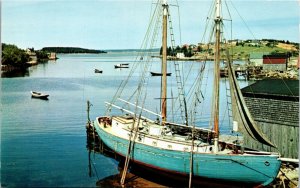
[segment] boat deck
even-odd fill
[[[211,153],[214,147],[210,141],[204,140],[208,137],[201,138],[199,132],[202,134],[207,134],[206,130],[198,129],[198,137],[192,140],[191,132],[191,128],[168,124],[167,126],[160,125],[155,122],[151,122],[146,120],[140,119],[139,122],[134,122],[134,119],[130,116],[124,116],[113,116],[109,122],[105,122],[105,119],[110,119],[108,118],[98,118],[98,124],[102,127],[104,127],[105,131],[108,133],[124,139],[128,139],[128,136],[132,129],[136,131],[138,126],[138,134],[144,139],[136,139],[135,142],[144,144],[149,145],[153,145],[154,142],[163,149],[174,149],[180,151],[187,151],[191,150],[192,143],[194,146],[194,151],[203,153]],[[233,149],[228,149],[224,147],[218,152],[221,154],[232,153]],[[134,125],[134,129],[132,126]]]

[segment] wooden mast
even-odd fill
[[[167,109],[167,74],[166,76],[167,70],[167,15],[168,9],[167,0],[163,0],[163,5],[162,3],[163,9],[163,21],[162,41],[162,69],[161,88],[162,86],[161,93],[161,100],[162,100],[161,104],[161,108],[162,124],[164,124],[166,120],[167,114],[166,107]]]
[[[221,10],[221,0],[216,0],[216,6],[215,25],[215,47],[214,62],[215,60],[214,69],[214,96],[213,101],[214,99],[213,109],[214,127],[214,133],[215,131],[214,138],[214,153],[218,152],[219,131],[219,90],[220,70],[220,35],[221,31],[220,30],[220,25],[222,20],[220,14]]]

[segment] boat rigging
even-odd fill
[[[170,121],[167,109],[171,106],[167,103],[168,95],[167,88],[170,84],[167,79],[167,30],[169,14],[169,7],[166,0],[162,0],[157,3],[150,22],[144,42],[141,46],[153,48],[153,43],[158,35],[158,28],[162,28],[161,38],[162,43],[161,74],[161,88],[159,92],[161,101],[159,105],[160,113],[156,113],[145,107],[158,105],[153,100],[149,101],[148,96],[155,91],[148,92],[151,64],[153,60],[151,51],[141,51],[147,54],[139,54],[131,69],[128,78],[122,82],[111,102],[107,102],[107,114],[96,118],[93,125],[103,143],[119,155],[125,158],[124,167],[120,184],[124,186],[127,170],[131,162],[157,170],[178,175],[189,176],[189,188],[194,178],[201,178],[231,182],[236,182],[254,185],[267,185],[272,182],[277,175],[281,164],[278,153],[245,151],[237,143],[229,143],[220,139],[219,122],[219,78],[221,37],[222,29],[221,0],[215,0],[214,34],[215,38],[214,69],[214,80],[212,109],[213,129],[196,127],[196,121],[189,121],[194,119],[197,114],[194,112],[197,104],[201,103],[203,97],[198,84],[183,84],[178,64],[174,63],[178,90],[178,98],[184,123]],[[274,146],[257,128],[245,104],[233,71],[229,68],[229,75],[233,108],[233,121],[240,127],[244,126],[247,133],[264,144]],[[139,69],[139,77],[134,77],[134,82],[138,88],[129,97],[127,92],[123,92],[124,87],[128,84],[129,80]],[[196,92],[189,92],[195,104],[187,105],[185,89],[189,86]],[[205,66],[201,65],[193,79],[200,81]],[[228,67],[232,66],[232,60],[228,57]],[[117,101],[125,103],[121,106],[117,105]],[[122,110],[118,113],[111,108]],[[121,99],[121,94],[129,100]],[[133,110],[126,109],[133,106]]]

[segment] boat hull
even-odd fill
[[[271,183],[276,177],[280,167],[281,162],[276,155],[242,155],[233,154],[231,155],[207,153],[193,153],[193,171],[194,177],[198,177],[211,179],[215,179],[223,181],[241,182],[246,184],[261,185],[265,186]],[[190,152],[179,151],[163,149],[135,142],[131,157],[134,162],[148,167],[183,175],[188,175],[190,172]],[[103,143],[121,156],[126,156],[128,149],[129,141],[125,139],[106,132],[104,127],[100,125],[95,120],[94,125],[99,136]]]
[[[93,72],[98,73],[103,73],[103,71],[98,69],[94,69],[96,70]]]
[[[32,98],[35,98],[47,100],[49,96],[48,94],[44,94],[37,92],[32,91],[31,94]]]
[[[129,64],[117,64],[119,65],[114,65],[114,68],[129,68],[129,65],[128,67]]]
[[[150,72],[151,76],[162,76],[163,74],[162,73]],[[166,76],[171,76],[172,73],[166,73]]]

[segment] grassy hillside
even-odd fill
[[[259,47],[245,46],[233,46],[232,51],[235,54],[244,54],[242,53],[248,54],[257,52],[264,53],[283,53],[291,51],[289,50],[275,46],[276,47],[271,47],[263,46]]]
[[[240,42],[230,43],[226,45],[229,46],[229,50],[230,54],[232,54],[234,59],[248,59],[251,53],[261,53],[270,54],[285,53],[289,53],[296,58],[299,54],[299,44],[292,44],[280,42],[271,42],[265,41],[251,42],[243,41],[245,42]],[[212,58],[214,53],[213,52],[214,50],[212,49],[213,45],[208,49],[206,44],[201,46],[201,51],[196,53],[195,56],[198,57],[205,57]],[[222,58],[225,58],[225,46],[223,43],[222,48]]]

